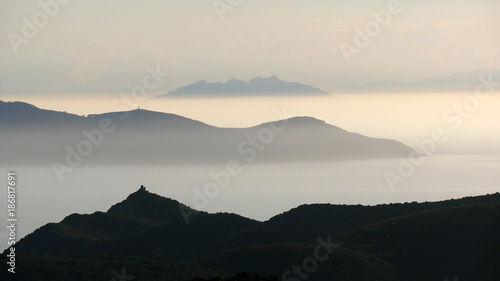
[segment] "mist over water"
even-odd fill
[[[386,171],[397,173],[399,163],[398,159],[311,163],[263,164],[255,165],[241,163],[242,173],[231,177],[229,185],[213,198],[203,210],[209,212],[233,212],[253,219],[264,220],[302,204],[324,203],[339,204],[358,204],[371,205],[375,204],[418,201],[434,201],[500,192],[500,175],[498,171],[500,160],[500,154],[494,155],[438,155],[426,158],[424,164],[415,168],[415,172],[392,190],[384,177]],[[0,167],[1,173],[6,174],[8,170],[17,170],[18,182],[18,200],[19,230],[18,234],[20,238],[49,222],[58,222],[68,215],[74,213],[92,213],[96,211],[106,211],[114,204],[123,200],[131,193],[136,191],[140,185],[145,185],[149,191],[177,200],[192,207],[197,207],[193,201],[195,188],[202,192],[205,185],[214,181],[208,173],[224,170],[223,166],[194,165],[144,166],[82,166],[66,176],[63,182],[59,182],[50,166]],[[5,209],[5,202],[0,202],[0,208]]]

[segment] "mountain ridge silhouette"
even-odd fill
[[[267,96],[308,96],[331,97],[328,93],[318,88],[295,82],[284,82],[274,75],[267,78],[263,78],[259,76],[252,79],[247,82],[233,78],[223,82],[217,82],[211,83],[204,80],[200,80],[194,83],[183,86],[166,94],[156,96],[155,99],[170,98],[202,98],[225,97],[244,97]]]
[[[311,273],[309,280],[365,280],[371,276],[377,280],[419,280],[440,279],[453,274],[469,279],[475,276],[481,280],[496,280],[498,269],[500,243],[497,238],[500,233],[500,193],[434,202],[382,204],[374,206],[318,204],[302,205],[262,222],[229,213],[201,213],[187,224],[181,219],[165,219],[179,216],[178,202],[140,189],[110,208],[106,213],[98,212],[88,215],[72,214],[60,222],[45,225],[19,241],[16,245],[16,252],[23,261],[24,266],[29,265],[19,276],[20,280],[27,280],[31,269],[36,269],[39,262],[52,269],[56,264],[78,262],[79,266],[66,265],[66,272],[85,275],[88,267],[116,266],[126,260],[128,271],[139,278],[150,280],[164,280],[168,275],[170,280],[184,280],[196,277],[208,277],[246,272],[256,274],[281,276],[287,269],[308,257],[319,239],[336,242],[341,246],[329,252],[329,258],[320,264],[316,272]],[[118,207],[133,201],[138,208],[147,212]],[[51,275],[48,270],[47,275],[57,281],[68,275],[55,273]],[[105,276],[104,270],[96,276]],[[0,258],[5,260],[6,250]]]
[[[60,162],[66,158],[68,144],[74,151],[76,145],[91,138],[101,139],[100,143],[93,139],[93,150],[100,153],[93,153],[84,160],[90,164],[135,164],[139,163],[162,164],[174,163],[179,164],[201,163],[222,164],[232,160],[259,163],[276,163],[318,161],[338,161],[345,160],[408,157],[415,151],[410,147],[395,140],[367,137],[357,133],[350,132],[312,117],[300,116],[269,122],[246,128],[220,128],[199,121],[173,114],[138,109],[121,112],[114,112],[84,116],[42,109],[24,103],[0,102],[0,147],[12,160],[22,164],[27,160],[30,164]],[[110,132],[99,131],[104,120]],[[24,155],[26,151],[31,151],[30,155]],[[33,146],[40,149],[33,150]]]

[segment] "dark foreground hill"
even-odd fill
[[[143,188],[106,211],[87,215],[72,214],[59,223],[47,224],[16,243],[17,267],[16,280],[141,280],[189,280],[195,278],[207,278],[201,280],[224,280],[216,276],[232,276],[229,280],[276,280],[266,276],[275,276],[280,280],[441,280],[457,277],[461,280],[498,280],[500,273],[500,194],[489,195],[437,202],[392,204],[374,206],[317,204],[301,206],[262,222],[227,213],[210,214],[196,211],[176,201],[150,193]],[[188,224],[181,212],[193,212]],[[0,274],[0,280],[7,280],[9,273],[4,269]],[[0,258],[5,265],[7,250]],[[252,273],[236,275],[239,271]]]

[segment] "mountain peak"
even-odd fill
[[[145,186],[143,185],[141,185],[139,189],[135,192],[129,195],[129,197],[132,196],[146,196],[153,195],[155,194],[148,192],[150,191],[147,191]]]
[[[145,186],[142,185],[136,192],[132,193],[123,201],[112,206],[107,212],[109,214],[121,214],[137,216],[146,218],[164,223],[170,223],[184,220],[179,209],[180,208],[197,212],[175,200],[158,195],[147,191]]]
[[[305,123],[313,123],[326,124],[326,122],[322,120],[313,117],[305,116],[295,116],[297,117],[292,117],[287,120],[291,121]]]
[[[244,81],[233,78],[232,78],[228,80],[223,84],[239,83],[245,83]]]
[[[258,76],[247,82],[233,78],[229,79],[225,83],[219,82],[211,83],[201,80],[193,84],[187,85],[177,89],[164,95],[158,96],[158,98],[194,98],[227,97],[264,96],[329,96],[329,94],[319,89],[303,84],[295,82],[287,82],[280,79],[275,75],[270,76],[272,77],[265,78]]]
[[[324,121],[313,117],[303,116],[295,116],[297,117],[293,117],[286,119],[278,121],[274,121],[266,123],[256,126],[257,127],[262,127],[269,126],[269,124],[274,123],[286,122],[288,125],[286,126],[301,127],[316,127],[320,126],[339,128],[335,126],[328,124]]]
[[[272,75],[272,76],[265,78],[267,77],[264,77],[258,76],[250,80],[248,83],[264,81],[272,81],[276,82],[289,83],[279,79],[276,75]]]

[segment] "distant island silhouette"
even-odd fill
[[[247,82],[235,79],[231,79],[223,83],[221,82],[210,83],[204,80],[199,81],[179,88],[166,94],[158,96],[154,98],[200,98],[223,97],[238,97],[261,96],[317,96],[330,97],[330,95],[324,91],[307,85],[295,82],[284,82],[274,75],[267,78],[257,77]]]

